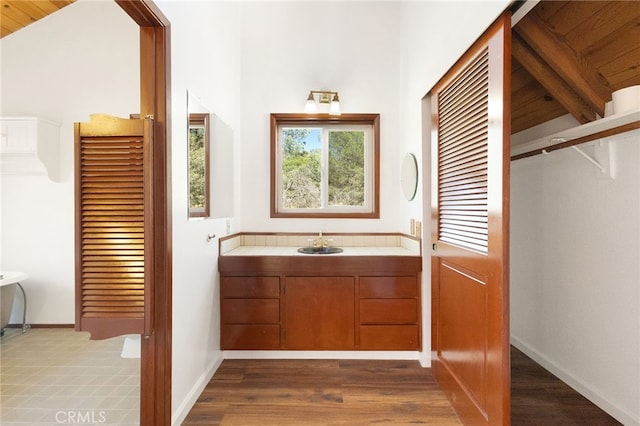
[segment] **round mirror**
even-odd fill
[[[401,171],[401,182],[402,190],[406,199],[409,201],[413,200],[416,194],[418,179],[418,170],[416,157],[411,153],[407,153],[403,160]]]

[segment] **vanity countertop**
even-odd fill
[[[319,235],[300,233],[275,233],[271,234],[257,233],[239,233],[220,239],[219,253],[221,257],[231,257],[235,256],[254,257],[264,256],[281,257],[298,256],[316,258],[346,257],[389,256],[421,257],[421,240],[417,238],[398,233],[374,234],[342,234],[336,233]],[[311,254],[299,253],[298,249],[302,247],[309,247],[320,238],[331,247],[337,247],[342,249],[342,253],[322,254]]]
[[[315,257],[358,256],[421,256],[417,252],[401,246],[395,246],[355,247],[340,247],[344,250],[340,253],[328,254],[304,254],[297,251],[299,247],[277,246],[239,246],[223,254],[225,256],[292,256]]]

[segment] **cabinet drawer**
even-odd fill
[[[279,299],[222,299],[222,320],[223,324],[234,323],[276,323],[280,321],[279,303]]]
[[[402,326],[396,325],[366,325],[360,327],[360,349],[381,350],[410,350],[419,349],[420,342],[419,339],[419,329],[417,325],[406,325]]]
[[[221,348],[226,350],[235,349],[241,350],[246,349],[280,349],[280,325],[223,325],[221,331]]]
[[[223,277],[221,284],[221,295],[223,298],[228,297],[237,297],[258,298],[262,297],[269,298],[275,298],[279,297],[280,293],[279,277],[264,276],[260,277]]]
[[[391,276],[387,277],[360,277],[360,298],[391,298],[414,297],[418,295],[417,282],[417,277],[413,276]]]
[[[418,320],[418,316],[417,303],[416,299],[360,299],[360,324],[415,324]]]

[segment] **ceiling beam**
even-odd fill
[[[515,30],[522,38],[570,87],[603,118],[605,103],[610,100],[612,90],[608,83],[580,54],[575,51],[558,35],[532,13],[522,17]]]
[[[546,90],[549,94],[571,114],[576,120],[582,124],[596,120],[596,111],[587,104],[553,69],[516,34],[512,35],[512,55]]]

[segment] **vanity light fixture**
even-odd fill
[[[328,91],[320,91],[310,90],[305,107],[305,113],[315,113],[318,108],[318,104],[329,104],[329,115],[340,115],[340,102],[338,92]],[[316,95],[318,95],[318,99],[316,102]]]

